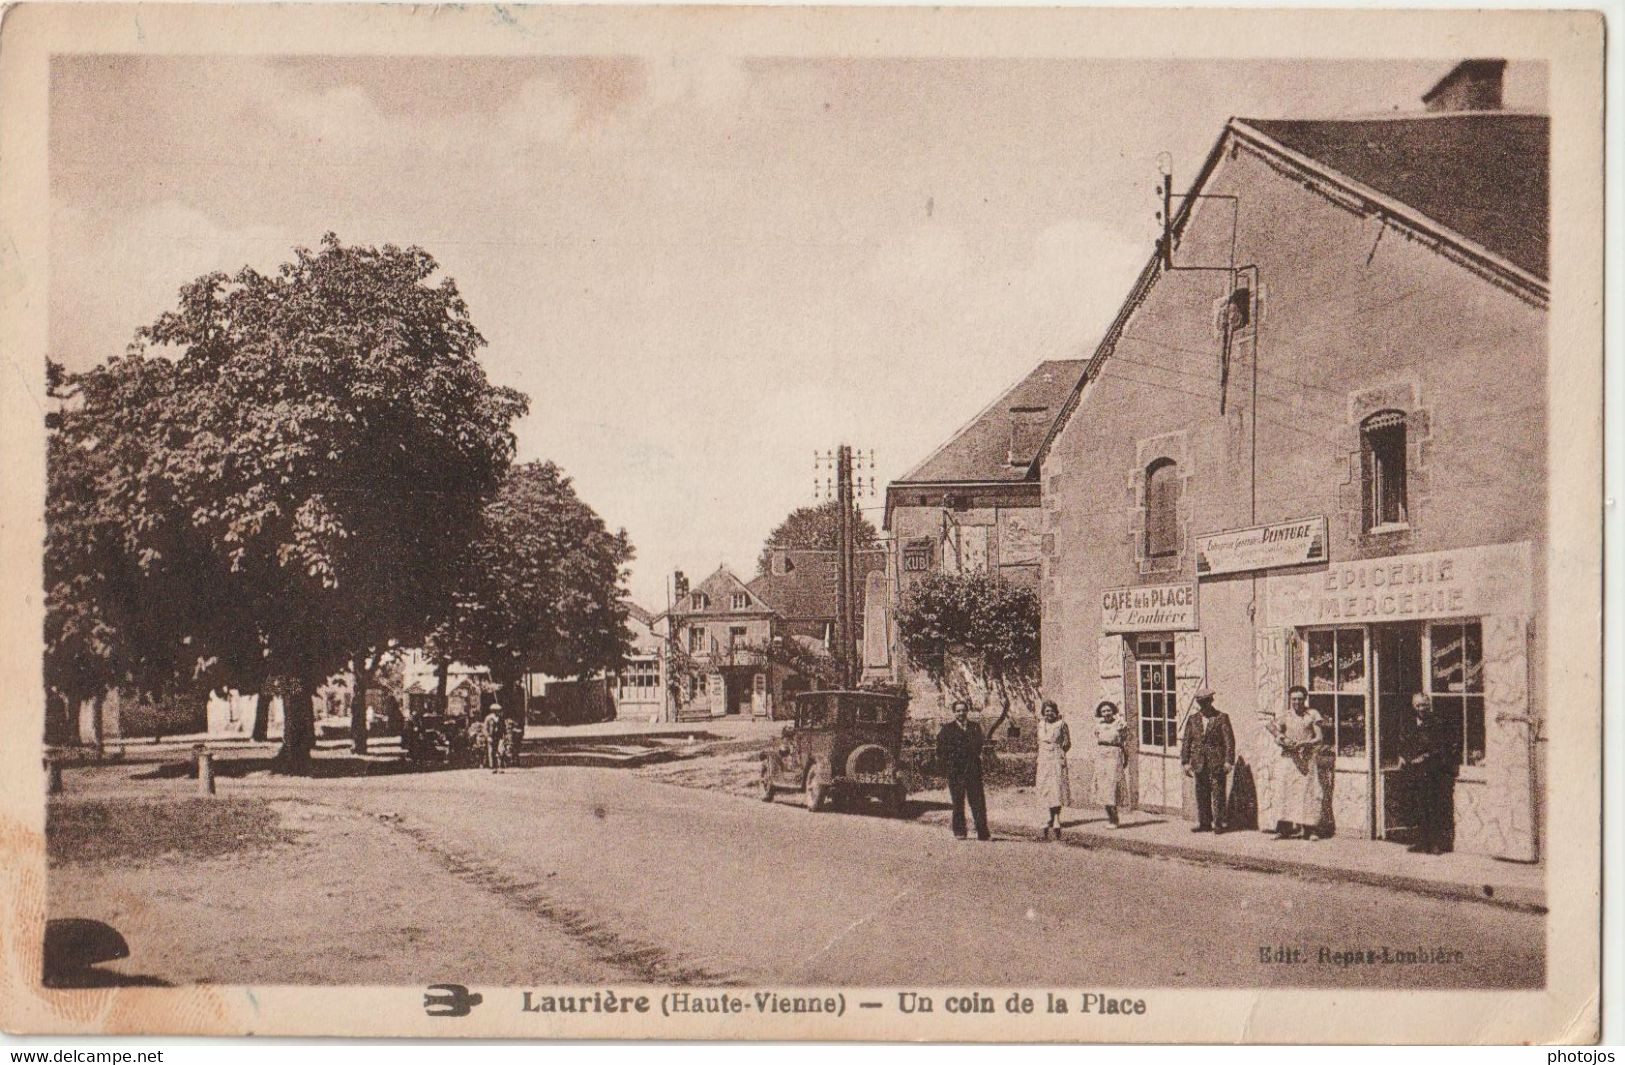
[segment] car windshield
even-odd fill
[[[892,708],[883,700],[827,693],[802,697],[797,704],[797,727],[805,728],[851,727],[855,725],[884,725],[891,719]]]
[[[803,698],[798,706],[797,721],[799,727],[806,728],[824,727],[834,723],[834,710],[828,698]]]

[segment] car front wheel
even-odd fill
[[[809,778],[804,795],[806,809],[810,812],[818,812],[822,807],[827,790],[827,785]]]

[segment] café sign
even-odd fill
[[[1145,585],[1108,590],[1102,596],[1103,632],[1120,633],[1155,631],[1192,631],[1198,629],[1197,587],[1195,582],[1180,582],[1171,584]]]
[[[1327,521],[1323,515],[1268,525],[1212,533],[1196,537],[1196,571],[1199,577],[1323,563],[1328,560]]]

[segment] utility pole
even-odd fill
[[[837,504],[837,514],[835,639],[832,649],[840,683],[847,689],[855,685],[861,671],[861,656],[857,647],[858,622],[857,617],[857,498],[866,492],[872,496],[875,492],[873,472],[875,463],[872,449],[866,455],[843,443],[833,452],[815,452],[814,470],[833,468],[836,474],[833,486],[827,478],[820,482],[815,473],[814,492],[826,499],[833,497]],[[867,486],[853,472],[866,466],[871,472]]]
[[[838,448],[837,467],[837,504],[839,515],[839,526],[836,598],[837,660],[842,688],[853,687],[854,634],[852,582],[854,541],[853,514],[852,455],[850,446],[843,444]]]

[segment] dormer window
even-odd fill
[[[750,609],[750,599],[748,593],[736,593],[732,593],[731,602],[732,610],[739,611]]]
[[[1040,406],[1018,406],[1010,408],[1011,417],[1009,445],[1007,449],[1007,465],[1023,468],[1031,464],[1043,442],[1049,427],[1048,408]]]
[[[703,610],[708,608],[710,604],[709,596],[702,592],[697,591],[692,593],[691,600],[692,609],[697,610]]]

